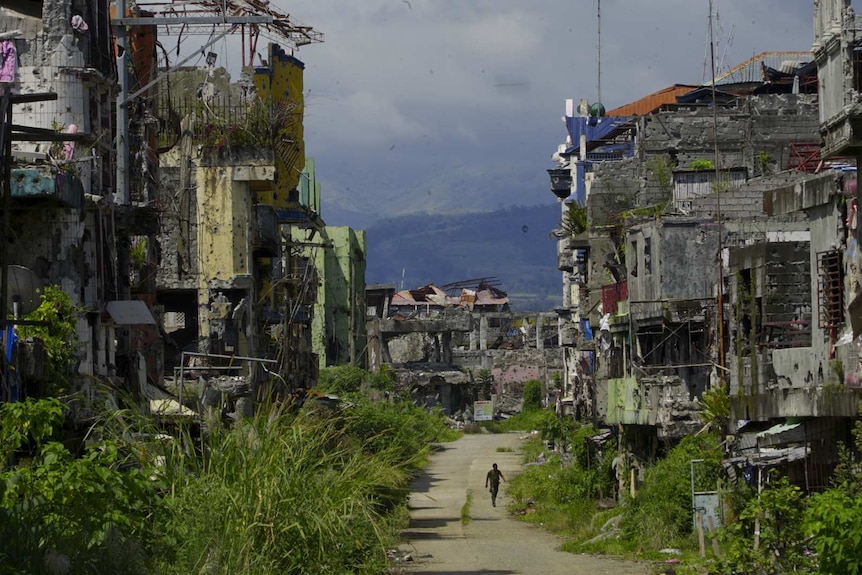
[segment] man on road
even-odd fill
[[[499,471],[496,463],[493,463],[492,468],[487,474],[485,488],[490,488],[492,506],[496,506],[496,498],[498,493],[500,482],[501,480],[505,481],[503,474]]]

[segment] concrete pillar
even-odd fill
[[[237,415],[244,418],[250,418],[254,416],[255,409],[253,397],[248,396],[241,396],[236,401],[236,408],[235,410]]]
[[[380,348],[383,363],[392,364],[392,358],[391,353],[389,347],[389,343],[388,338],[381,333],[380,336]]]
[[[858,243],[862,246],[862,222],[860,222],[860,208],[862,208],[862,186],[860,186],[857,179],[856,206],[857,206],[856,221],[856,238]],[[862,148],[856,150],[856,160],[857,166],[862,165]]]
[[[543,332],[543,317],[539,314],[536,319],[536,349],[540,350],[544,349]]]
[[[441,334],[442,344],[442,361],[447,365],[452,365],[452,332],[444,332]]]
[[[470,333],[469,336],[469,347],[470,351],[476,351],[478,346],[477,344],[478,340],[478,336],[476,326]]]
[[[480,329],[479,327],[480,349],[481,351],[487,350],[488,324],[487,316],[480,316]]]

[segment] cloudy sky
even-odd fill
[[[323,181],[324,217],[330,224],[362,227],[376,217],[407,212],[485,210],[503,206],[552,203],[545,170],[552,166],[549,157],[565,136],[561,119],[566,98],[597,100],[597,0],[316,0],[312,2],[273,0],[283,11],[324,33],[325,43],[303,47],[296,55],[305,62],[307,155],[317,158],[318,177]],[[709,79],[708,0],[604,0],[601,4],[601,97],[608,110],[675,83],[701,83]],[[810,50],[812,42],[813,0],[713,0],[718,17],[716,64],[724,70],[762,51]]]

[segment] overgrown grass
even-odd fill
[[[408,468],[398,450],[379,447],[370,453],[339,427],[340,422],[306,410],[295,417],[284,414],[265,414],[209,436],[206,459],[187,457],[175,451],[167,466],[174,470],[188,469],[192,472],[174,473],[170,478],[170,490],[177,495],[169,500],[168,520],[177,532],[179,547],[176,559],[160,568],[163,573],[242,573],[246,574],[291,573],[364,573],[382,569],[385,564],[384,526],[386,513],[395,508],[408,478]]]
[[[624,498],[611,509],[599,509],[598,501],[612,498],[614,486],[611,463],[617,452],[613,441],[608,442],[600,449],[588,439],[597,432],[587,425],[566,433],[567,452],[563,455],[548,451],[538,436],[523,446],[526,466],[521,474],[512,481],[507,492],[511,498],[510,510],[529,522],[539,524],[566,537],[564,550],[580,553],[589,552],[651,559],[666,558],[657,551],[668,546],[691,550],[697,548],[696,536],[692,534],[690,460],[705,459],[704,473],[714,481],[718,479],[720,453],[714,436],[693,437],[685,440],[665,457],[647,469],[644,482],[634,500]],[[544,463],[537,462],[538,455],[544,452]]]
[[[427,460],[430,443],[458,436],[446,427],[442,417],[405,404],[375,404],[358,399],[351,407],[335,410],[311,405],[297,413],[263,408],[256,417],[239,421],[228,429],[213,425],[200,437],[185,428],[164,435],[153,423],[130,412],[113,412],[93,427],[92,444],[79,458],[58,443],[46,443],[28,467],[16,467],[0,474],[0,572],[45,573],[49,559],[61,571],[71,574],[111,572],[178,574],[379,574],[385,571],[387,551],[410,518],[404,502],[412,472]],[[63,414],[54,403],[16,404],[6,409],[2,435],[20,443],[49,441]]]
[[[539,429],[547,410],[532,410],[519,413],[507,419],[480,422],[479,426],[492,433],[505,433],[519,431],[526,432]]]
[[[711,484],[717,488],[719,479],[721,454],[716,436],[709,434],[685,437],[678,446],[668,452],[666,456],[647,469],[644,482],[637,495],[627,506],[621,524],[624,538],[634,546],[645,549],[656,549],[684,546],[689,539],[693,529],[691,506],[691,461],[698,459],[705,460],[701,467],[706,475],[712,475]]]

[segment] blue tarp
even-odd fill
[[[573,145],[567,149],[565,153],[569,155],[576,153],[579,149],[580,145],[580,139],[582,134],[586,136],[587,147],[591,149],[590,143],[603,140],[607,138],[616,131],[631,123],[632,117],[591,117],[577,116],[575,117],[566,117],[566,121],[567,129],[573,143]]]

